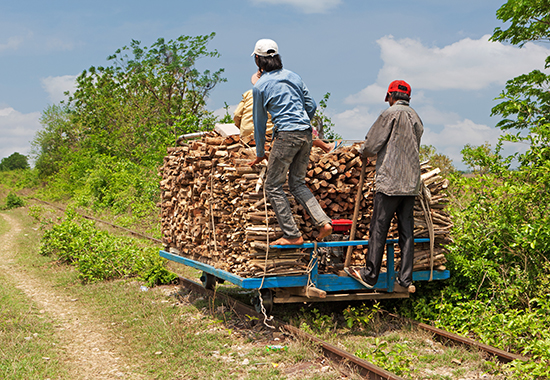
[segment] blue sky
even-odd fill
[[[278,43],[284,66],[301,75],[316,100],[320,100],[326,92],[331,93],[327,113],[335,124],[335,131],[347,139],[362,139],[380,112],[388,106],[383,100],[389,81],[404,78],[412,87],[411,106],[417,110],[425,125],[422,143],[434,145],[438,151],[451,157],[458,168],[463,168],[460,151],[465,144],[481,145],[486,141],[494,145],[500,132],[493,127],[499,120],[490,116],[490,111],[508,79],[536,68],[542,69],[546,56],[550,55],[550,45],[528,44],[521,48],[487,41],[495,27],[503,25],[494,15],[505,0],[414,0],[375,1],[371,0],[319,0],[157,1],[153,3],[139,0],[81,2],[77,1],[23,1],[0,4],[0,159],[16,152],[29,155],[31,141],[40,126],[40,114],[47,106],[63,99],[63,92],[72,89],[75,77],[90,66],[107,65],[106,57],[135,39],[148,47],[159,38],[174,39],[181,35],[202,35],[216,32],[216,37],[208,46],[221,54],[221,58],[199,61],[199,67],[213,69],[224,68],[227,81],[214,89],[208,103],[208,108],[221,114],[225,102],[234,108],[250,85],[250,77],[256,68],[250,54],[259,38],[272,38]]]

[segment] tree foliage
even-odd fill
[[[77,79],[77,90],[69,97],[68,104],[72,116],[71,123],[79,128],[81,148],[92,150],[98,154],[107,154],[140,162],[174,142],[179,134],[210,127],[212,123],[211,113],[205,107],[207,98],[211,90],[219,83],[225,81],[221,76],[223,68],[212,73],[208,69],[201,73],[194,65],[200,58],[215,58],[220,55],[215,51],[209,52],[205,46],[215,35],[211,35],[193,37],[181,36],[174,40],[167,41],[160,37],[150,48],[142,47],[139,41],[133,40],[130,45],[119,49],[107,59],[113,64],[106,67],[91,67],[83,72]]]
[[[51,198],[70,197],[80,205],[98,209],[111,208],[117,213],[134,213],[136,217],[143,217],[145,212],[153,213],[158,194],[157,172],[168,147],[173,145],[180,134],[212,129],[215,118],[206,107],[207,98],[216,85],[224,81],[222,77],[223,69],[198,71],[196,62],[203,58],[217,58],[219,54],[206,48],[214,36],[213,34],[195,37],[183,36],[167,41],[161,37],[150,47],[143,47],[139,41],[132,40],[130,45],[117,50],[108,58],[109,66],[91,67],[78,76],[75,91],[66,102],[48,107],[42,114],[41,121],[43,128],[34,136],[33,152],[39,177],[49,183],[48,191]]]
[[[529,41],[545,41],[549,40],[550,34],[550,0],[509,0],[497,10],[497,18],[504,22],[509,22],[508,29],[495,28],[491,40],[503,42],[508,41],[513,44],[522,46]]]
[[[59,105],[51,105],[44,110],[40,119],[43,128],[36,133],[32,142],[32,153],[35,157],[35,167],[38,171],[39,177],[45,178],[59,171],[68,157],[72,156],[72,153],[79,149],[79,128],[73,123],[71,117],[72,115],[67,106]]]
[[[515,307],[528,307],[531,299],[545,292],[544,278],[550,274],[550,266],[540,264],[550,262],[550,208],[550,118],[550,77],[538,70],[510,79],[497,99],[501,102],[492,109],[492,114],[503,117],[497,125],[504,133],[493,151],[488,143],[478,147],[466,145],[462,152],[464,162],[472,168],[479,176],[469,179],[458,179],[459,185],[456,196],[461,202],[455,210],[455,242],[453,249],[456,268],[462,280],[470,283],[472,294],[493,297],[497,294],[500,302]],[[505,22],[512,21],[507,30],[496,28],[492,39],[498,41],[507,41],[521,46],[527,41],[547,39],[550,34],[550,1],[530,0],[510,0],[497,11],[497,17]],[[516,153],[504,158],[502,148],[505,141],[525,144],[528,148],[525,153]],[[517,159],[518,166],[511,171],[511,163]]]
[[[494,149],[487,143],[481,146],[466,145],[462,151],[464,162],[474,170],[474,176],[455,175],[452,181],[450,210],[453,220],[452,243],[447,246],[449,250],[447,265],[452,274],[447,286],[435,290],[440,293],[419,301],[413,306],[419,315],[437,319],[443,326],[464,334],[475,334],[484,342],[504,349],[532,356],[536,359],[528,363],[517,361],[510,363],[506,378],[529,379],[550,378],[550,342],[546,333],[550,328],[550,320],[546,317],[550,311],[550,264],[550,139],[550,77],[540,70],[534,70],[508,81],[497,99],[498,103],[492,110],[492,115],[502,117],[496,126],[504,132]],[[547,41],[550,35],[550,0],[508,0],[497,12],[497,18],[508,24],[506,29],[496,28],[491,40],[511,43],[521,46],[530,41]],[[504,142],[522,143],[524,153],[503,154]],[[548,68],[550,57],[545,60]]]
[[[0,171],[7,171],[21,169],[28,169],[29,165],[27,157],[17,152],[15,152],[8,157],[4,158],[0,161]]]
[[[331,94],[327,92],[319,102],[315,115],[312,121],[312,125],[316,128],[319,133],[319,138],[328,140],[332,141],[343,138],[333,130],[334,126],[335,126],[331,119],[326,114],[327,104]]]
[[[436,152],[436,148],[432,145],[421,145],[419,153],[420,159],[421,162],[428,161],[434,167],[438,167],[441,171],[442,175],[447,176],[452,173],[456,172],[456,168],[453,166],[452,161],[449,157],[443,154]]]
[[[539,70],[529,72],[507,81],[505,88],[497,98],[501,102],[491,110],[491,116],[501,116],[502,120],[496,126],[506,132],[500,139],[493,153],[485,146],[477,148],[469,146],[465,148],[465,159],[481,162],[494,173],[499,173],[510,168],[510,164],[515,160],[519,161],[520,170],[531,170],[544,165],[550,158],[550,76]],[[497,12],[497,18],[504,22],[508,22],[508,28],[502,29],[497,26],[491,39],[495,41],[506,42],[521,46],[530,41],[547,41],[550,37],[550,0],[508,0]],[[508,157],[501,157],[503,142],[521,143],[528,146],[526,153],[522,154],[517,153]],[[550,55],[546,60],[546,68],[550,67]]]
[[[501,157],[494,153],[493,153],[490,145],[487,141],[486,143],[480,146],[474,146],[470,144],[466,144],[461,151],[463,157],[462,161],[475,173],[480,174],[485,174],[489,172],[495,163],[495,161]]]

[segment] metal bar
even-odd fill
[[[429,281],[430,279],[430,271],[415,271],[417,272],[413,272],[413,281]],[[450,278],[450,272],[451,271],[447,270],[442,271],[434,270],[433,273],[432,280],[444,280]]]
[[[326,356],[341,361],[343,360],[361,375],[368,379],[379,380],[402,380],[404,379],[387,371],[365,360],[361,359],[326,342],[291,325],[283,325],[282,328],[303,339],[306,339],[319,345]]]
[[[162,240],[148,236],[143,234],[112,223],[99,219],[77,212],[80,216],[86,219],[95,221],[112,226],[113,227],[123,230],[129,233],[140,237],[146,239],[162,244]],[[58,206],[49,202],[39,199],[33,197],[29,197],[29,199],[35,200],[43,203],[62,211],[66,213],[66,208]]]
[[[281,321],[276,320],[272,322],[281,329],[287,330],[296,336],[313,342],[317,344],[322,348],[324,355],[335,361],[338,365],[346,364],[358,372],[367,379],[380,380],[403,380],[403,379],[365,360],[359,358],[313,336],[304,332],[293,326],[286,324]],[[180,277],[179,282],[183,285],[203,294],[208,294],[210,297],[219,299],[225,302],[230,309],[242,316],[253,316],[261,320],[264,318],[263,314],[259,313],[254,309],[224,294],[217,292],[205,289],[196,282]]]
[[[416,322],[417,326],[422,329],[438,334],[438,335],[450,340],[472,346],[487,352],[493,355],[498,357],[502,362],[506,363],[514,360],[518,360],[529,361],[526,357],[519,355],[507,352],[503,350],[478,342],[472,339],[448,332],[444,330],[433,327],[424,323]]]
[[[475,347],[492,355],[497,357],[501,362],[506,363],[515,360],[529,361],[529,359],[521,355],[514,354],[494,347],[478,342],[470,338],[464,337],[423,323],[390,313],[387,314],[393,317],[404,320],[416,326],[421,329],[431,332],[446,339],[466,345]]]
[[[387,269],[387,274],[386,281],[387,279],[386,288],[389,293],[393,292],[394,288],[394,282],[396,277],[395,270],[395,263],[394,258],[395,252],[395,248],[393,243],[391,243],[386,245]]]
[[[350,293],[346,294],[342,293],[334,294],[327,294],[326,298],[312,297],[289,295],[291,296],[282,296],[276,295],[272,301],[276,304],[294,303],[311,302],[327,302],[352,301],[386,299],[396,299],[409,298],[409,292],[380,293],[376,292],[372,292],[370,293]]]
[[[326,242],[306,243],[299,245],[271,245],[270,248],[283,249],[300,249],[298,248],[307,249],[312,249],[316,246],[320,248],[321,247],[338,247],[357,246],[368,245],[369,240],[352,240],[350,241],[332,241]],[[431,241],[427,238],[419,238],[414,240],[415,243],[423,243]],[[385,244],[394,244],[400,241],[397,239],[388,239]]]
[[[290,276],[283,276],[265,277],[262,284],[262,278],[244,278],[228,272],[213,267],[213,266],[165,251],[160,251],[159,255],[166,259],[186,265],[213,275],[218,278],[228,281],[244,289],[257,289],[261,286],[264,288],[276,288],[299,287],[307,286],[308,282],[308,275]],[[339,276],[335,274],[320,274],[316,273],[312,278],[317,288],[329,292],[361,290],[365,289],[361,284],[352,278],[347,276]],[[380,275],[374,290],[388,290],[388,273],[383,271]],[[430,271],[420,271],[418,272],[413,272],[413,281],[428,280]],[[447,269],[446,271],[434,271],[433,278],[439,280],[450,278],[450,274]]]
[[[184,140],[200,137],[209,133],[208,131],[204,131],[202,132],[198,132],[185,134],[181,135],[177,138],[177,142]]]

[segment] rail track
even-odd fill
[[[375,380],[383,379],[392,380],[398,380],[403,378],[373,364],[320,339],[315,336],[277,319],[272,319],[269,323],[282,331],[286,331],[297,338],[314,344],[320,348],[324,356],[333,362],[340,372],[348,376],[352,373],[358,374],[364,378]],[[503,364],[515,360],[528,360],[527,358],[495,348],[468,338],[457,335],[438,328],[390,313],[385,312],[387,316],[415,326],[432,334],[439,340],[445,342],[451,341],[456,344],[464,345],[485,352],[488,357],[494,358]],[[201,284],[187,278],[179,277],[179,285],[200,294],[220,301],[234,312],[243,317],[252,316],[264,321],[264,315],[258,312],[255,308],[235,299],[228,295],[220,292],[207,289]]]
[[[314,343],[322,350],[324,356],[335,363],[337,369],[345,375],[356,373],[365,378],[375,380],[383,379],[398,380],[403,378],[358,357],[293,326],[276,319],[270,321],[270,323],[281,330],[287,332],[300,339]],[[430,332],[439,340],[445,342],[452,342],[477,349],[486,353],[488,357],[495,358],[502,363],[507,363],[514,360],[529,360],[526,357],[508,352],[444,330],[394,314],[385,312],[390,317],[415,326],[420,329]],[[179,277],[179,284],[199,294],[219,300],[237,314],[244,317],[251,316],[263,320],[265,316],[254,308],[235,299],[226,294],[207,289],[201,284],[187,278]],[[122,230],[133,235],[150,240],[157,243],[162,243],[160,240],[102,220],[82,214],[79,214],[84,218],[103,223]],[[66,209],[51,203],[31,197],[30,199],[43,203],[62,211],[66,211]]]

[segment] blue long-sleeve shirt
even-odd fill
[[[256,144],[256,151],[257,157],[262,157],[266,154],[264,148],[265,142],[266,126],[269,111],[276,132],[305,130],[311,127],[310,120],[314,117],[317,106],[300,76],[293,72],[285,69],[268,72],[264,72],[253,88],[253,108],[254,136]]]

